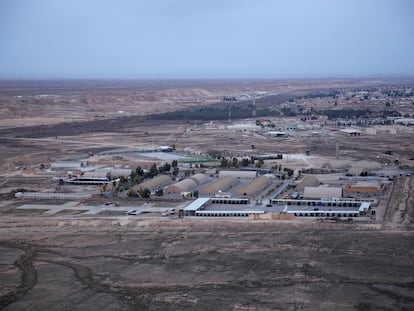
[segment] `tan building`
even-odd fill
[[[249,196],[253,196],[261,192],[262,191],[271,184],[271,180],[268,177],[264,176],[259,176],[253,181],[247,185],[243,187],[240,188],[238,192],[239,195]]]
[[[347,192],[370,193],[382,193],[385,189],[385,184],[379,183],[381,182],[377,182],[357,181],[359,182],[354,182],[349,184],[346,189]]]
[[[164,175],[160,175],[142,183],[134,186],[133,189],[134,191],[138,191],[146,188],[150,190],[150,191],[161,188],[169,184],[172,180],[170,176]]]
[[[315,177],[310,175],[305,175],[297,184],[297,188],[296,186],[297,191],[302,192],[304,192],[304,188],[307,187],[316,187],[320,185],[320,181]]]
[[[180,194],[183,192],[188,192],[194,190],[197,186],[202,184],[206,182],[209,178],[204,174],[197,174],[191,177],[180,181],[170,186],[166,189],[166,194]]]
[[[220,178],[226,176],[233,176],[240,179],[252,179],[256,178],[257,174],[257,172],[255,171],[250,171],[232,170],[223,170],[219,172],[219,176]]]
[[[318,187],[305,187],[304,190],[304,199],[312,199],[331,198],[342,198],[343,196],[343,192],[342,188],[338,187],[329,187],[322,186]]]
[[[236,177],[234,176],[226,176],[219,178],[215,183],[204,188],[200,191],[200,194],[207,195],[213,195],[218,192],[221,191],[225,191],[234,185],[238,182]]]

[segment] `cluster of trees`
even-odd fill
[[[285,107],[281,109],[281,113],[282,112],[284,116],[288,116],[292,117],[297,115],[297,114],[293,109],[288,107]]]
[[[326,109],[328,110],[324,110],[314,111],[314,113],[327,116],[329,120],[343,119],[348,118],[365,118],[370,117],[373,112],[369,109],[348,109],[332,110]]]
[[[160,174],[169,173],[171,173],[175,176],[177,176],[179,171],[178,164],[178,160],[174,160],[170,163],[166,162],[164,165],[157,167],[157,166],[154,162],[153,164],[147,172],[146,172],[139,166],[131,173],[130,178],[132,180],[137,180],[139,184],[143,179],[152,178]],[[172,172],[171,171],[172,168]]]
[[[250,165],[254,165],[255,163],[256,162],[252,159],[247,158],[243,158],[239,161],[236,157],[234,157],[231,159],[227,159],[227,158],[223,156],[221,159],[220,167],[227,168],[233,168],[246,167]]]
[[[170,163],[166,162],[166,163],[158,167],[154,162],[148,171],[139,166],[135,170],[134,169],[128,177],[120,176],[119,180],[113,180],[111,185],[112,187],[112,193],[116,194],[125,190],[128,190],[127,196],[134,197],[149,198],[151,194],[150,190],[146,188],[141,189],[136,192],[132,189],[133,186],[142,183],[146,179],[150,179],[155,177],[161,174],[172,174],[175,178],[179,172],[178,164],[178,160],[174,160]],[[108,186],[103,184],[101,191],[102,194],[108,192]],[[160,189],[155,192],[155,195],[159,196],[163,196],[163,189]],[[110,175],[108,179],[112,179]]]

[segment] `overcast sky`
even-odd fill
[[[263,78],[348,76],[402,74],[414,75],[414,1],[409,0],[163,0],[0,0],[0,78]]]

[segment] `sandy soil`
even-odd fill
[[[383,81],[349,81],[203,81],[197,81],[131,82],[90,81],[86,83],[73,82],[34,82],[17,85],[4,81],[0,84],[0,267],[0,308],[6,310],[310,310],[414,310],[413,235],[413,178],[400,178],[390,193],[391,204],[384,207],[384,221],[360,224],[318,223],[313,221],[277,222],[234,220],[215,221],[211,220],[177,219],[161,220],[153,216],[130,218],[109,213],[91,218],[66,213],[45,216],[42,210],[18,210],[10,191],[23,187],[27,189],[52,189],[56,185],[49,176],[34,175],[29,178],[17,173],[24,167],[33,169],[56,160],[82,157],[90,153],[131,150],[173,144],[181,151],[188,146],[200,151],[210,150],[240,155],[311,152],[312,156],[335,157],[336,143],[340,145],[340,158],[390,163],[390,157],[384,155],[384,150],[392,150],[403,166],[412,167],[413,148],[411,127],[393,133],[352,137],[336,133],[326,137],[264,137],[255,133],[228,131],[225,122],[208,125],[198,121],[158,121],[147,118],[148,113],[209,105],[222,104],[221,96],[260,91],[270,92],[276,101],[289,91],[304,95],[308,90],[383,84]],[[296,166],[309,165],[304,160],[294,162]]]
[[[36,305],[36,309],[127,310],[319,310],[411,310],[414,306],[414,275],[412,268],[414,254],[411,246],[414,241],[414,232],[396,228],[392,231],[369,225],[316,224],[312,223],[291,224],[262,222],[257,223],[218,221],[169,220],[171,221],[100,219],[82,220],[3,218],[0,224],[1,236],[1,253],[3,294],[0,298],[0,305],[6,310],[20,310]]]

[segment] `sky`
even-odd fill
[[[216,78],[298,78],[324,77],[353,77],[379,75],[414,75],[414,1],[409,0],[162,0],[0,0],[0,79],[97,78],[101,79]]]

